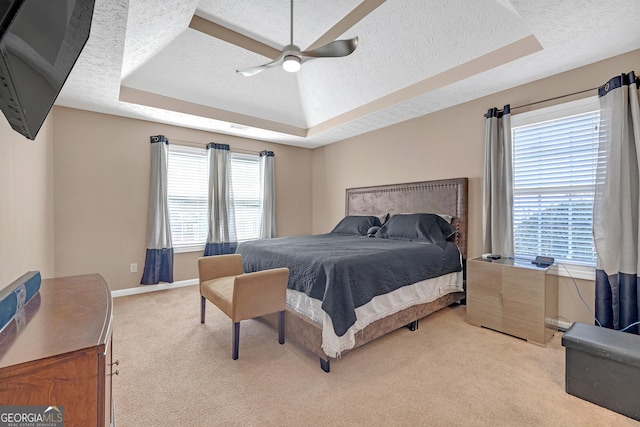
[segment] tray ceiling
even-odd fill
[[[310,148],[338,141],[639,48],[640,28],[637,24],[640,2],[627,2],[623,9],[616,0],[600,1],[557,2],[552,0],[417,1],[413,0],[307,0],[294,2],[294,42],[303,50],[334,40],[359,36],[357,51],[345,58],[324,58],[306,62],[298,73],[289,73],[277,66],[250,77],[239,76],[235,70],[268,62],[290,42],[290,0],[119,0],[97,0],[90,39],[55,104]]]

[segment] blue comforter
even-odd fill
[[[277,238],[244,242],[239,245],[236,253],[242,254],[245,273],[280,267],[288,267],[290,271],[288,287],[322,301],[322,308],[331,318],[336,336],[342,336],[356,321],[355,309],[371,301],[375,296],[385,294],[401,287],[449,273],[461,271],[460,253],[454,242],[447,242],[443,249],[434,244],[328,233],[320,235]]]

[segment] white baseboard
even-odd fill
[[[569,322],[569,321],[556,318],[552,319],[548,318],[546,318],[547,325],[554,330],[565,331],[571,326],[573,322]]]
[[[199,284],[199,279],[191,279],[170,283],[163,283],[155,285],[142,285],[138,287],[112,291],[111,293],[113,298],[132,295],[163,290],[171,289],[181,287],[190,286]]]
[[[558,330],[565,331],[571,326],[573,322],[571,322],[563,320],[558,320],[557,322]]]

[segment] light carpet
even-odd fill
[[[466,324],[466,306],[446,308],[420,321],[419,330],[412,332],[403,328],[332,361],[330,374],[323,372],[316,357],[291,342],[279,346],[276,332],[260,321],[250,320],[241,323],[239,360],[231,360],[231,321],[214,306],[207,302],[207,319],[204,325],[199,322],[199,294],[196,285],[114,299],[113,353],[119,361],[119,375],[112,378],[117,427],[158,426],[544,426],[639,426],[634,420],[565,393],[564,384],[564,352],[560,332],[544,347],[493,331]]]

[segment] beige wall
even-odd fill
[[[0,250],[0,283],[10,282],[29,269],[38,269],[46,277],[98,272],[102,274],[114,290],[138,286],[145,256],[147,202],[149,182],[149,135],[164,134],[171,140],[205,143],[212,141],[228,143],[235,149],[257,151],[268,148],[276,153],[278,235],[297,235],[326,232],[332,228],[344,214],[344,190],[351,187],[467,176],[470,180],[469,210],[470,222],[469,257],[481,254],[481,185],[484,127],[483,113],[491,106],[501,107],[506,103],[516,106],[601,85],[613,75],[635,69],[640,65],[640,50],[628,54],[522,86],[311,151],[305,149],[210,133],[173,126],[59,107],[55,107],[35,142],[28,141],[11,129],[3,118],[0,122]],[[560,315],[562,319],[590,321],[569,279],[562,279],[560,290]],[[199,253],[175,254],[175,281],[197,278],[196,262]],[[577,281],[585,300],[593,302],[593,282]],[[138,263],[138,274],[129,273],[130,263]],[[584,95],[562,99],[566,102]]]
[[[35,141],[29,140],[13,130],[4,117],[0,113],[0,289],[30,270],[39,270],[43,278],[52,277],[54,261],[53,249],[53,117],[49,117],[42,126]]]
[[[513,107],[599,86],[615,75],[640,68],[640,50],[489,96],[350,139],[313,150],[313,233],[328,232],[344,216],[344,200],[345,188],[458,177],[470,177],[469,207],[469,258],[481,255],[482,185],[485,114],[490,107],[501,107],[508,103]],[[562,278],[560,296],[560,316],[571,321],[580,320],[590,323],[590,316],[578,298],[573,285],[568,279]],[[585,301],[592,302],[594,298],[593,282],[578,281]],[[564,102],[586,96],[582,95],[561,99],[555,103]],[[530,110],[534,107],[515,109],[514,114]],[[549,102],[535,107],[540,108],[554,103]]]
[[[311,150],[211,133],[168,125],[60,107],[55,110],[54,191],[55,195],[54,212],[56,236],[54,249],[56,277],[95,272],[102,273],[112,290],[139,286],[146,250],[147,211],[149,184],[149,135],[164,134],[172,144],[184,141],[199,143],[204,147],[208,142],[229,143],[232,149],[259,151],[266,149],[274,151],[276,166],[276,189],[277,229],[279,235],[294,235],[311,234]],[[202,253],[175,253],[174,281],[197,278],[197,259]],[[138,273],[129,273],[130,263],[138,263]]]

